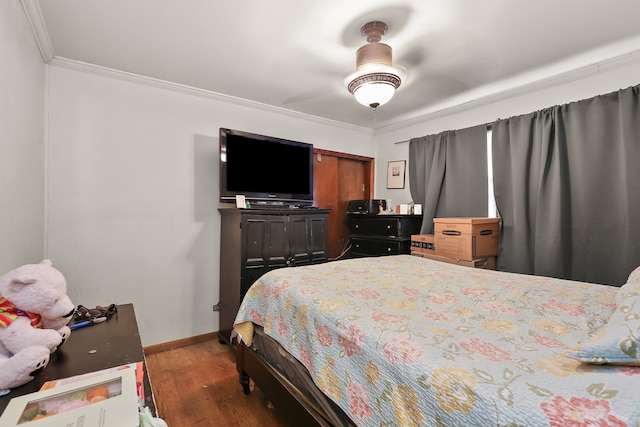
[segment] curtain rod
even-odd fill
[[[407,143],[411,141],[409,140],[405,140],[403,141],[399,141],[394,143],[394,145],[399,144]],[[487,130],[491,130],[492,128],[492,123],[486,123],[485,125],[487,128]],[[499,120],[498,118],[497,120]]]

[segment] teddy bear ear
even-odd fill
[[[51,265],[52,267],[52,261],[49,259],[45,259],[39,263],[50,267]]]
[[[37,280],[33,278],[19,277],[11,279],[11,285],[29,285],[35,283]]]
[[[18,293],[19,292],[24,289],[26,289],[25,286],[28,285],[32,284],[36,282],[36,279],[32,278],[22,277],[15,277],[10,280],[9,284],[9,288],[10,292]]]

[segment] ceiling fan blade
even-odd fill
[[[348,93],[347,89],[341,86],[339,88],[335,86],[328,87],[315,89],[306,91],[283,100],[282,105],[288,105],[310,101],[320,98],[328,96],[334,95],[340,90],[344,90],[345,93]]]
[[[407,69],[414,69],[419,67],[425,60],[427,56],[426,49],[422,48],[419,46],[414,46],[402,52],[394,62],[394,63]]]

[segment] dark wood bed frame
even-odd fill
[[[301,426],[311,426],[336,427],[327,418],[321,409],[308,400],[297,388],[275,370],[269,363],[245,346],[244,342],[240,341],[236,345],[236,365],[239,376],[239,380],[242,385],[245,394],[250,394],[250,378],[258,388],[259,387],[269,401],[274,404],[280,414],[292,425]]]

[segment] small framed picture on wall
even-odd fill
[[[387,189],[403,189],[405,186],[405,174],[406,160],[400,161],[392,161],[388,162],[387,181]]]

